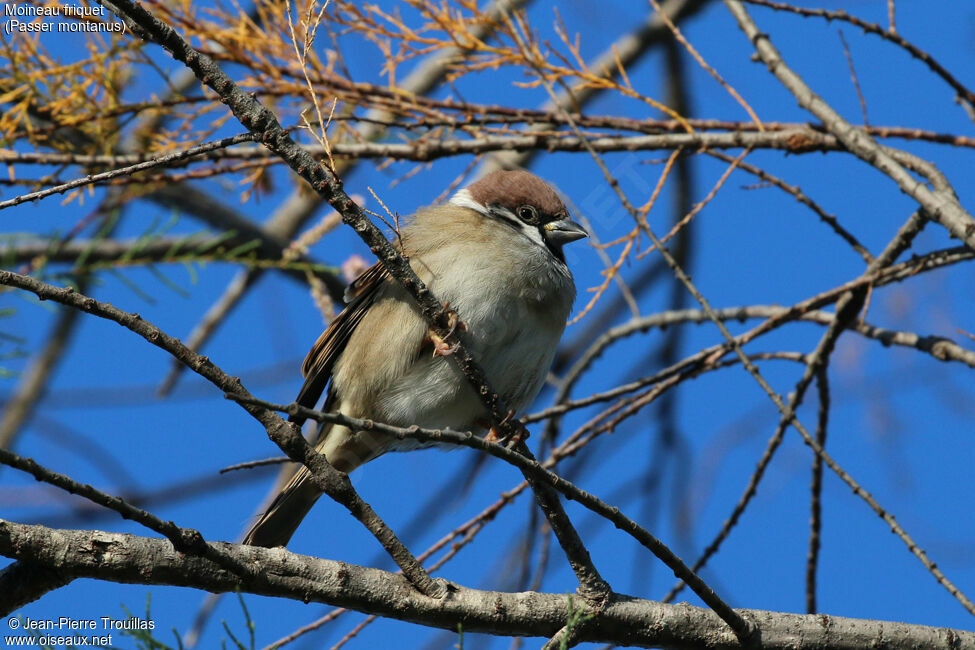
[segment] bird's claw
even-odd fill
[[[449,301],[444,303],[444,308],[447,314],[448,332],[442,337],[432,330],[428,331],[428,339],[433,345],[433,357],[442,356],[449,356],[455,353],[458,347],[458,343],[450,344],[445,341],[455,334],[457,330],[464,331],[468,331],[469,329],[466,323],[462,321],[457,313],[450,309]]]
[[[431,330],[428,334],[428,340],[433,344],[433,357],[444,356],[449,356],[455,353],[457,349],[457,344],[453,345],[449,344],[437,334]]]
[[[448,322],[448,330],[447,337],[448,337],[454,334],[456,330],[465,331],[469,331],[468,325],[463,321],[460,318],[456,311],[450,309],[450,302],[446,301],[444,304],[444,308],[447,314]]]
[[[515,410],[510,410],[497,426],[492,426],[484,439],[488,442],[503,444],[508,450],[527,440],[530,434],[526,427],[521,422],[515,421],[507,434],[501,434],[498,427],[503,427],[510,422],[515,414]]]

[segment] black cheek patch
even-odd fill
[[[544,224],[537,227],[542,240],[547,248],[555,258],[564,264],[566,263],[565,257],[561,247],[553,245],[546,235]]]

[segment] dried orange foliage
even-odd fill
[[[556,42],[542,41],[524,13],[490,13],[484,4],[469,0],[450,1],[405,0],[391,7],[345,0],[259,0],[248,10],[233,0],[204,8],[189,0],[148,0],[145,5],[202,51],[219,60],[243,88],[259,95],[300,138],[324,151],[323,161],[335,169],[334,144],[362,142],[362,124],[396,122],[395,142],[407,138],[415,142],[524,134],[567,134],[555,124],[546,128],[518,111],[535,109],[543,83],[572,93],[596,88],[652,110],[651,117],[673,119],[677,129],[693,133],[693,126],[663,102],[634,88],[618,55],[613,66],[596,68],[584,58],[582,35],[569,33],[555,8],[550,15]],[[55,151],[81,155],[116,154],[124,135],[145,158],[183,149],[238,130],[228,110],[196,80],[180,85],[186,71],[132,35],[76,35],[85,46],[51,54],[42,45],[43,36],[17,34],[4,38],[0,61],[0,98],[6,102],[0,129],[7,151]],[[456,99],[434,99],[410,93],[401,84],[421,63],[437,55],[446,58],[446,81],[455,84],[486,71],[511,77],[512,90],[503,106],[480,105]],[[114,184],[152,187],[153,183],[231,176],[240,184],[241,201],[272,187],[272,159],[238,160],[197,161],[189,170],[151,171],[112,180]],[[584,314],[595,304],[634,253],[645,249],[643,228],[637,222],[629,234],[602,247],[616,249]],[[363,47],[382,63],[381,83],[358,81],[349,69],[346,52],[359,57]],[[673,155],[651,197],[640,197],[639,221],[645,221],[673,165]],[[156,93],[135,104],[123,100],[135,86],[154,88]],[[20,179],[15,182],[36,190],[64,177]],[[584,136],[618,135],[618,129],[588,128]],[[11,184],[18,169],[11,166]]]

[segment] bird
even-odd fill
[[[498,170],[456,192],[446,203],[419,209],[399,230],[397,246],[419,277],[456,318],[456,335],[483,369],[488,382],[515,414],[530,406],[545,381],[577,292],[563,252],[563,245],[587,237],[586,230],[572,219],[559,195],[543,180],[526,170]],[[313,409],[328,385],[323,411],[400,426],[469,431],[482,436],[490,432],[489,414],[451,356],[452,349],[430,329],[416,302],[379,262],[374,264],[349,285],[345,297],[347,306],[327,327],[306,356],[301,370],[305,380],[295,402]],[[285,546],[321,494],[306,467],[300,466],[245,535],[244,544],[267,547]],[[347,473],[385,453],[433,446],[408,439],[402,440],[374,431],[354,431],[337,424],[321,423],[315,447],[335,469]]]

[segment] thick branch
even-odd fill
[[[0,571],[0,611],[5,615],[18,609],[27,604],[41,598],[44,594],[69,584],[75,577],[55,567],[40,565],[27,561],[15,561]]]
[[[267,579],[260,585],[251,585],[204,559],[178,553],[164,540],[97,531],[59,530],[0,521],[0,554],[43,566],[55,566],[73,578],[89,577],[124,583],[185,586],[216,592],[244,591],[251,593],[331,604],[453,631],[461,621],[465,631],[499,635],[551,637],[564,627],[569,610],[566,595],[526,592],[514,594],[477,590],[453,584],[446,599],[427,598],[417,593],[403,576],[380,570],[293,554],[281,548],[267,549],[223,543],[210,543],[217,550],[263,571]],[[804,648],[858,650],[863,647],[950,649],[975,649],[975,633],[960,630],[817,615],[784,614],[757,610],[737,610],[740,615],[755,622],[762,632],[754,648],[800,650]],[[598,624],[583,627],[580,640],[647,647],[732,649],[741,647],[733,632],[710,610],[685,604],[667,605],[616,594],[598,613]]]

